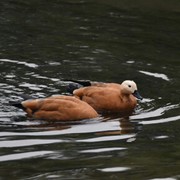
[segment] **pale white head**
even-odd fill
[[[142,98],[139,93],[137,89],[137,86],[135,82],[131,80],[126,80],[124,81],[123,81],[121,85],[122,89],[122,92],[125,94],[131,94],[135,96],[136,98],[141,99],[142,99]]]

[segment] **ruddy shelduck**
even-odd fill
[[[129,80],[125,80],[122,84],[114,83],[109,83],[89,82],[87,81],[85,84],[81,82],[79,84],[82,86],[88,86],[86,87],[81,87],[77,89],[76,90],[77,84],[75,88],[74,86],[73,92],[72,92],[74,96],[79,98],[81,100],[86,102],[93,107],[96,111],[100,112],[111,113],[119,113],[124,114],[133,112],[133,111],[137,104],[137,99],[142,99],[142,98],[138,92],[136,83],[133,81]],[[78,83],[78,81],[75,82]]]
[[[96,111],[88,104],[72,96],[69,96],[60,95],[56,96],[53,96],[46,98],[33,99],[25,100],[21,102],[11,102],[11,106],[12,105],[22,109],[26,112],[28,117],[35,119],[43,120],[56,121],[70,121],[86,119],[94,118],[98,117],[98,115]]]

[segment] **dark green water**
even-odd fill
[[[139,0],[135,1],[99,0],[62,0],[42,1],[2,0],[0,4],[0,138],[0,180],[21,179],[33,180],[38,179],[92,179],[153,180],[175,180],[180,179],[180,89],[180,60],[180,2],[176,0],[168,1],[161,0],[148,2]],[[139,90],[144,98],[139,104],[134,114],[127,119],[111,117],[103,117],[93,120],[86,120],[67,124],[63,123],[53,125],[44,123],[40,121],[30,121],[23,112],[13,107],[9,106],[8,101],[18,98],[18,93],[25,93],[39,97],[65,92],[66,82],[61,80],[66,78],[85,79],[107,82],[121,82],[126,79],[133,79],[138,85]]]

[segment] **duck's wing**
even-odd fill
[[[93,118],[98,116],[97,112],[90,106],[86,103],[74,97],[66,96],[60,96],[57,98],[50,98],[40,99],[25,101],[22,102],[22,106],[23,106],[29,117],[32,117],[36,119],[53,120],[78,120],[88,118]]]

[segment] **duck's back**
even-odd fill
[[[117,85],[115,83],[115,87],[112,88],[112,86],[100,87],[94,86],[82,88],[78,89],[73,92],[75,96],[77,96],[82,100],[86,102],[92,106],[92,107],[98,111],[102,111],[121,112],[126,112],[133,111],[137,103],[135,98],[131,95],[123,95]]]
[[[97,112],[90,106],[85,102],[81,101],[74,97],[61,96],[57,97],[53,97],[42,99],[31,100],[25,101],[21,104],[26,108],[26,111],[30,117],[32,117],[36,119],[55,120],[65,120],[63,121],[70,120],[77,120],[90,118],[94,118],[98,116]]]

